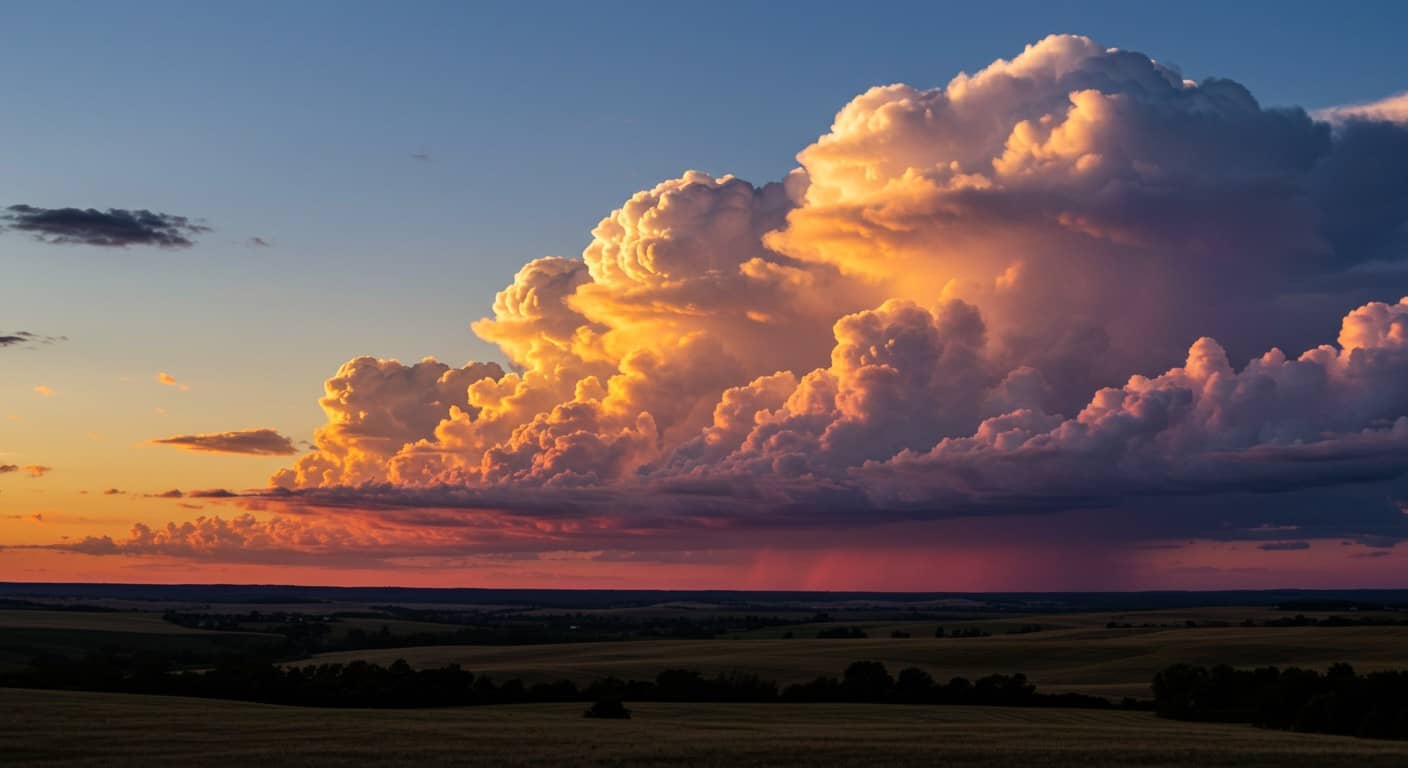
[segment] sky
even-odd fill
[[[882,4],[724,3],[675,11],[650,4],[140,3],[3,3],[0,53],[6,109],[0,143],[0,580],[605,587],[956,590],[1403,586],[1408,497],[1408,106],[1407,10],[1399,3],[1183,3],[1177,9],[1114,3]]]

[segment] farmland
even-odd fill
[[[1180,723],[1137,712],[856,705],[639,704],[631,721],[598,721],[581,718],[581,706],[552,704],[413,711],[319,710],[176,698],[65,692],[0,690],[0,752],[17,763],[51,766],[306,765],[614,765],[626,766],[713,765],[818,765],[1152,766],[1396,766],[1408,761],[1408,744],[1267,731],[1241,726]]]
[[[1360,671],[1408,668],[1408,627],[1402,594],[1359,602],[1304,595],[1172,596],[1116,596],[916,597],[908,596],[614,595],[609,593],[427,594],[278,594],[261,603],[248,589],[114,594],[36,595],[28,588],[0,608],[0,674],[28,669],[151,670],[155,659],[168,672],[205,670],[230,658],[289,667],[364,661],[388,667],[402,658],[416,669],[455,665],[500,684],[572,681],[583,688],[607,678],[653,680],[664,670],[690,669],[705,676],[746,672],[783,686],[836,675],[855,661],[881,661],[891,672],[917,666],[939,681],[1023,672],[1044,694],[1075,693],[1148,702],[1152,676],[1172,664],[1326,668],[1347,661]],[[290,764],[421,764],[570,765],[763,764],[836,765],[940,763],[958,765],[1399,765],[1408,761],[1408,743],[1162,720],[1147,711],[948,705],[628,701],[630,721],[582,719],[582,702],[559,699],[507,699],[537,702],[420,709],[325,709],[115,692],[72,680],[53,686],[80,690],[0,689],[0,752],[17,764],[67,765]]]
[[[359,651],[318,655],[317,662],[346,662],[357,658],[387,665],[400,657],[421,668],[454,664],[499,678],[522,678],[529,682],[568,679],[583,682],[604,677],[651,678],[664,669],[684,667],[712,674],[739,669],[784,682],[796,682],[832,673],[856,659],[878,660],[893,668],[917,665],[940,679],[959,676],[973,677],[994,672],[1025,672],[1042,690],[1079,692],[1115,697],[1148,695],[1152,674],[1172,663],[1325,667],[1347,659],[1363,670],[1408,667],[1408,627],[1253,627],[1145,629],[1077,628],[971,638],[933,638],[933,624],[915,625],[911,638],[819,639],[814,638],[686,640],[505,646],[439,646]]]

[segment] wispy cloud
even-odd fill
[[[0,349],[9,348],[32,348],[44,345],[50,345],[67,340],[67,336],[47,336],[25,331],[19,331],[14,333],[0,334]]]
[[[0,464],[0,474],[22,473],[27,475],[32,478],[39,478],[52,471],[53,467],[42,465],[30,465]]]
[[[1310,543],[1305,541],[1276,541],[1258,545],[1257,549],[1264,551],[1298,551],[1310,549]]]
[[[1335,123],[1342,123],[1355,120],[1369,120],[1408,123],[1408,90],[1376,101],[1330,107],[1316,112],[1317,118]]]

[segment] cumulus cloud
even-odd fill
[[[535,532],[530,540],[534,546],[544,541],[542,534],[529,526],[510,524],[502,527],[485,520],[442,527],[429,518],[398,523],[352,516],[324,519],[279,515],[262,519],[247,513],[232,517],[198,516],[193,520],[156,526],[135,523],[126,537],[96,536],[44,546],[49,549],[99,556],[121,555],[190,558],[229,563],[282,564],[313,561],[325,565],[363,567],[427,557],[451,557],[471,553],[492,554],[519,551],[513,541],[524,535],[526,526]]]
[[[460,412],[468,417],[482,413],[483,405],[471,405],[470,387],[485,382],[497,382],[505,375],[497,364],[471,364],[457,369],[430,359],[412,365],[362,356],[343,365],[334,377],[325,382],[325,395],[319,402],[329,422],[318,429],[315,438],[319,450],[301,458],[292,469],[281,471],[277,477],[279,484],[309,486],[384,482],[390,474],[389,461],[407,445],[433,436],[441,422]]]
[[[762,184],[692,171],[636,193],[599,222],[580,258],[545,257],[524,264],[473,331],[499,348],[508,365],[354,358],[327,381],[314,448],[272,477],[273,490],[242,502],[321,511],[391,528],[413,549],[423,530],[457,531],[435,548],[515,545],[636,551],[748,529],[791,531],[1013,513],[1098,511],[1126,538],[1244,538],[1280,548],[1325,537],[1389,543],[1408,537],[1400,507],[1408,491],[1408,221],[1408,132],[1387,105],[1334,114],[1262,106],[1245,87],[1226,78],[1192,82],[1147,55],[1056,35],[938,87],[876,86],[846,104],[783,180]],[[243,523],[242,535],[279,546],[266,521]],[[110,548],[139,552],[155,533]],[[211,435],[161,440],[190,447]],[[185,547],[173,533],[161,547]]]
[[[166,372],[159,372],[155,377],[155,381],[166,386],[172,387],[182,391],[189,391],[189,385],[182,383]]]
[[[141,523],[135,524],[126,538],[116,540],[109,536],[87,537],[77,542],[55,545],[51,548],[94,555],[162,555],[178,557],[196,557],[241,561],[259,561],[270,555],[274,560],[285,559],[290,551],[306,554],[320,552],[343,554],[372,542],[374,538],[341,526],[311,523],[294,519],[277,518],[261,522],[250,515],[242,515],[228,520],[218,517],[199,517],[192,521],[155,528]]]
[[[9,206],[0,216],[9,229],[30,234],[42,242],[53,244],[75,244],[121,248],[133,245],[149,245],[168,248],[182,248],[194,245],[193,236],[211,231],[209,227],[184,217],[146,210],[57,208],[53,209],[18,204]]]
[[[33,391],[40,396],[46,398],[55,396],[57,392],[49,386],[40,384],[33,387]]]
[[[178,435],[152,440],[153,444],[174,446],[188,451],[263,456],[291,455],[297,452],[290,439],[269,428],[213,433]]]
[[[1408,395],[1401,385],[1408,373],[1408,298],[1395,304],[1370,303],[1344,317],[1338,346],[1320,345],[1293,359],[1275,348],[1235,371],[1220,344],[1206,337],[1192,344],[1184,364],[1155,377],[1133,376],[1121,387],[1101,388],[1075,417],[1065,418],[1027,407],[984,420],[971,436],[944,438],[926,452],[906,451],[856,470],[871,480],[870,489],[896,500],[925,497],[922,488],[938,495],[960,489],[970,498],[990,496],[1009,504],[1024,496],[1049,501],[1067,495],[1085,498],[1137,493],[1206,493],[1245,490],[1287,490],[1300,486],[1391,479],[1408,470]]]

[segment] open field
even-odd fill
[[[1347,660],[1361,670],[1408,667],[1408,627],[1236,627],[1156,629],[1106,629],[1102,626],[975,638],[914,638],[679,640],[504,646],[435,646],[319,654],[315,662],[343,662],[360,659],[386,664],[403,657],[414,666],[435,667],[456,663],[476,673],[487,673],[499,680],[520,677],[530,682],[569,678],[582,683],[608,676],[644,679],[670,668],[691,668],[710,674],[738,668],[784,683],[837,674],[854,660],[881,660],[894,671],[906,666],[920,666],[941,680],[958,675],[972,678],[996,672],[1024,672],[1046,692],[1075,691],[1097,695],[1148,697],[1152,675],[1172,663],[1324,667]]]
[[[160,613],[89,611],[0,610],[0,631],[19,629],[39,629],[81,632],[88,631],[119,633],[190,635],[212,634],[202,630],[183,627],[163,620]]]
[[[1408,764],[1408,744],[1259,730],[1251,727],[1173,722],[1139,712],[865,705],[638,704],[630,721],[599,721],[580,718],[581,705],[532,705],[431,710],[321,710],[163,697],[0,689],[0,750],[6,765],[71,766],[422,765],[568,766],[787,765],[1183,766],[1324,766],[1387,767]]]
[[[201,669],[230,654],[288,659],[321,649],[353,648],[314,655],[313,662],[369,661],[386,665],[401,657],[422,668],[454,664],[497,680],[592,682],[608,676],[652,680],[661,670],[746,671],[784,684],[837,675],[854,660],[882,660],[893,674],[906,666],[922,667],[941,680],[1022,671],[1044,691],[1147,698],[1152,675],[1173,663],[1324,667],[1346,660],[1362,671],[1408,667],[1408,626],[1242,626],[1280,621],[1302,612],[1269,604],[1168,605],[1155,600],[1149,610],[1042,611],[968,605],[833,601],[811,606],[750,600],[669,600],[651,604],[566,595],[584,605],[500,605],[417,602],[408,606],[359,595],[358,602],[204,602],[200,592],[181,593],[181,602],[130,601],[144,610],[102,611],[56,610],[53,602],[0,611],[0,672],[21,670],[37,656],[93,657],[119,671],[129,659],[164,659],[172,669]],[[378,710],[290,708],[220,700],[0,688],[0,763],[20,765],[400,765],[851,765],[1142,766],[1408,766],[1408,744],[1162,720],[1142,711],[817,704],[628,703],[637,715],[628,722],[583,719],[582,703]],[[1337,611],[1341,621],[1401,621],[1404,608],[1370,603]],[[191,629],[163,619],[162,612],[190,607],[191,619],[222,631]],[[863,628],[865,639],[818,639],[818,631]],[[453,640],[500,644],[403,646],[455,632]],[[962,630],[992,633],[984,637],[952,637]],[[304,636],[321,637],[326,645],[302,644]]]
[[[181,653],[208,652],[214,649],[232,650],[276,643],[279,637],[248,632],[216,632],[182,627],[163,620],[158,613],[19,610],[0,610],[0,672],[19,670],[36,653],[56,654],[76,658],[108,648],[119,647],[129,650],[176,655]]]
[[[1263,622],[1295,614],[1264,606],[1209,606],[1140,611],[992,614],[973,613],[906,620],[904,611],[877,611],[872,605],[848,611],[831,606],[831,622],[792,624],[724,634],[712,639],[642,639],[626,641],[489,645],[448,645],[349,650],[315,655],[313,662],[370,661],[386,665],[401,657],[420,668],[454,664],[501,681],[517,677],[529,682],[570,679],[583,684],[605,677],[650,679],[667,668],[691,668],[708,674],[741,669],[784,684],[838,673],[853,660],[879,660],[895,671],[906,666],[920,666],[941,680],[956,676],[975,678],[994,673],[1024,672],[1045,692],[1072,691],[1112,697],[1148,697],[1152,675],[1172,663],[1325,667],[1346,660],[1362,671],[1408,667],[1408,626],[1320,627],[1242,627],[1243,620]],[[245,632],[218,632],[190,629],[163,620],[156,611],[91,611],[0,610],[0,672],[16,670],[37,652],[61,653],[74,658],[108,647],[162,653],[200,667],[217,653],[281,642],[276,625],[252,620],[241,625]],[[328,638],[336,643],[355,630],[371,635],[385,627],[393,635],[431,637],[461,629],[456,625],[385,616],[355,615],[327,623]],[[727,609],[717,604],[677,600],[660,605],[621,609],[589,609],[579,614],[722,615]],[[862,627],[870,636],[863,639],[816,639],[817,631],[843,626]],[[972,627],[993,634],[986,638],[933,638],[934,628],[942,624],[949,632]],[[540,610],[498,613],[504,622],[533,621]],[[1035,624],[1043,631],[1017,634],[1016,629]],[[350,606],[323,604],[324,615]],[[911,638],[890,638],[896,630],[911,633]]]

